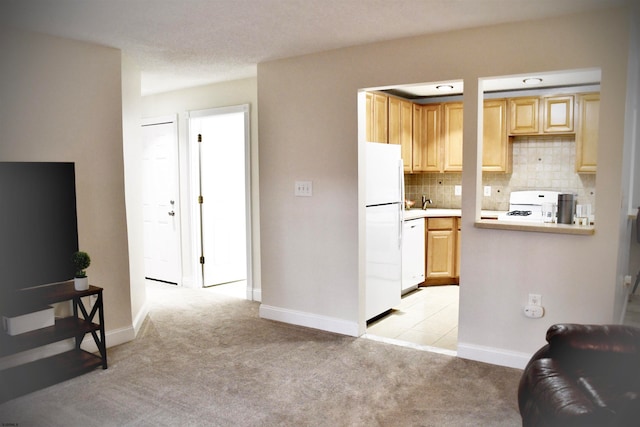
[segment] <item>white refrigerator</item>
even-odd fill
[[[402,222],[404,191],[404,176],[400,145],[366,142],[366,304],[365,311],[367,320],[384,313],[400,303],[401,297],[402,265],[401,260],[402,238]]]

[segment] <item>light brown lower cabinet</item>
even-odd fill
[[[446,217],[444,218],[427,218],[426,241],[426,276],[425,285],[433,285],[458,284],[457,261],[458,256],[457,249],[457,243],[459,236],[457,217]]]

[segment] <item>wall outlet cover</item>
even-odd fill
[[[313,192],[312,188],[313,190],[312,181],[295,181],[294,194],[297,197],[311,197]]]

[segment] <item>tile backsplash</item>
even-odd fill
[[[503,173],[483,173],[483,186],[491,186],[491,196],[482,196],[482,209],[491,210],[508,210],[510,192],[521,190],[549,190],[577,194],[577,204],[591,204],[593,213],[595,213],[595,174],[576,174],[575,169],[575,136],[523,136],[513,138],[511,142],[512,156],[512,172],[507,174]],[[422,174],[405,174],[405,187],[406,199],[416,201],[416,207],[420,204],[421,196],[425,195],[433,201],[433,207],[446,208],[461,208],[461,196],[456,196],[454,192],[456,185],[462,185],[462,173],[424,173]]]

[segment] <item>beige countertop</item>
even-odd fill
[[[461,209],[432,208],[425,209],[427,210],[419,209],[404,210],[403,219],[406,220],[410,220],[420,218],[443,217],[461,217]],[[501,212],[497,211],[482,210],[481,215],[483,219],[497,219],[497,215]]]
[[[521,222],[515,222],[497,221],[498,216],[502,211],[481,210],[481,220],[474,223],[475,228],[504,229],[502,230],[526,231],[563,234],[590,235],[594,234],[595,230],[594,225],[584,226],[540,223],[540,224]],[[403,217],[404,221],[422,218],[449,217],[461,217],[461,209],[429,208],[425,210],[417,209],[404,210]]]
[[[483,220],[474,222],[474,227],[478,228],[510,230],[516,231],[537,232],[561,234],[586,235],[593,235],[595,232],[594,225],[584,226],[569,224],[543,223],[512,222],[489,220]]]

